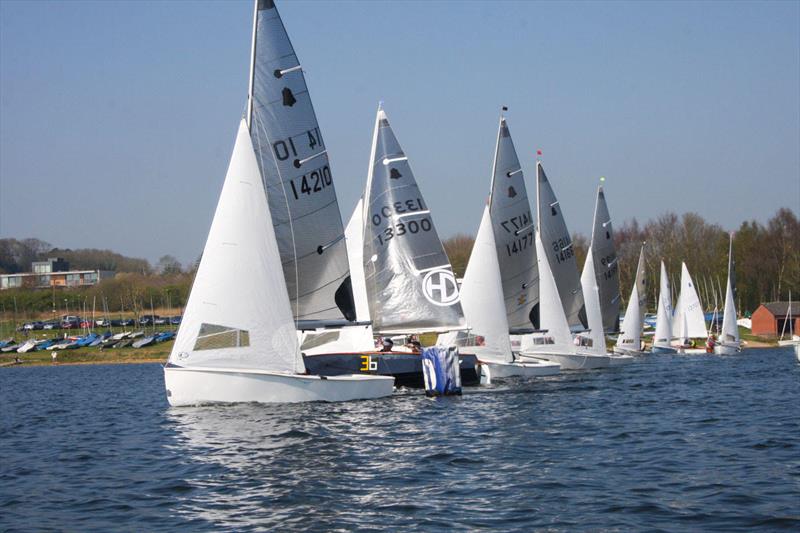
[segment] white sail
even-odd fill
[[[603,318],[601,310],[600,291],[595,270],[595,262],[593,256],[593,249],[590,248],[587,255],[581,277],[582,290],[584,298],[589,329],[589,337],[592,341],[588,351],[600,355],[605,355],[606,351]]]
[[[500,266],[498,261],[490,211],[488,205],[484,211],[476,239],[468,263],[461,287],[461,303],[466,320],[472,329],[471,335],[482,337],[484,349],[480,358],[509,362],[513,360],[509,335],[509,327],[506,315],[506,305],[503,299],[503,289],[501,281]]]
[[[618,261],[613,236],[613,229],[602,185],[598,190],[594,215],[591,247],[599,294],[602,318],[605,331],[614,332],[619,331],[620,291]]]
[[[363,322],[370,321],[369,309],[364,271],[363,254],[364,243],[363,238],[363,199],[360,198],[345,229],[345,234],[353,295],[357,322]]]
[[[369,307],[374,330],[381,333],[402,332],[444,331],[464,328],[465,324],[459,298],[458,286],[449,261],[434,225],[431,213],[423,199],[408,161],[392,130],[385,112],[380,108],[377,114],[365,197],[364,236],[364,255],[363,260]]]
[[[501,117],[500,121],[493,165],[489,208],[501,278],[503,295],[509,327],[513,330],[532,328],[531,314],[538,301],[538,273],[535,246],[533,242],[534,225],[523,174],[505,117]]]
[[[671,292],[667,272],[663,261],[662,260],[660,274],[660,290],[658,300],[656,323],[653,346],[665,348],[669,348],[672,335],[672,313]]]
[[[732,233],[730,237],[729,252],[728,275],[724,310],[721,341],[727,343],[737,343],[740,341],[737,322],[737,315],[734,301],[735,297],[735,266],[732,248],[733,236]]]
[[[535,240],[537,253],[540,285],[539,293],[540,311],[540,328],[545,331],[545,336],[553,341],[552,344],[563,350],[574,351],[570,327],[562,304],[557,285],[543,246],[539,232],[535,231]]]
[[[682,263],[680,292],[676,303],[672,326],[672,337],[678,339],[685,340],[693,338],[705,338],[707,333],[703,311],[700,301],[693,282],[685,263]]]
[[[542,242],[546,253],[546,257],[555,280],[568,322],[571,326],[583,328],[587,327],[584,305],[577,265],[571,237],[566,225],[559,203],[542,167],[541,162],[537,162],[537,215]],[[537,256],[540,261],[542,257],[537,247]]]
[[[645,274],[644,244],[640,251],[636,274],[631,294],[616,345],[620,348],[639,351],[641,347],[641,339],[646,301]]]
[[[354,319],[354,311],[342,223],[327,153],[299,61],[272,0],[258,0],[256,6],[248,122],[257,161],[266,187],[271,214],[292,309],[296,320],[323,320]]]
[[[169,362],[182,367],[215,367],[264,370],[301,374],[305,370],[298,346],[292,314],[280,263],[280,256],[270,217],[270,211],[246,123],[241,121],[228,170],[207,240]]]

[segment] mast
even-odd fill
[[[246,116],[247,130],[252,131],[251,125],[253,104],[253,95],[254,79],[256,42],[257,20],[258,4],[260,0],[254,0],[253,25],[251,45],[250,68],[248,86],[248,96]]]

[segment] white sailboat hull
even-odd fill
[[[628,354],[609,354],[610,366],[619,366],[631,363],[635,360],[635,356]],[[643,352],[638,352],[637,355],[643,355]]]
[[[394,378],[385,376],[363,375],[346,375],[323,378],[319,376],[239,369],[165,367],[164,371],[167,399],[171,406],[187,406],[220,403],[239,403],[246,402],[269,403],[291,403],[317,401],[335,402],[362,399],[373,399],[392,395]]]
[[[556,375],[560,373],[560,365],[547,361],[527,360],[523,362],[480,362],[481,380],[482,385],[491,383],[495,380],[515,377],[530,378]]]
[[[738,343],[721,343],[714,346],[714,353],[720,355],[735,355],[741,352],[741,345]]]
[[[651,354],[677,354],[678,350],[672,347],[658,346],[651,346]]]
[[[559,364],[562,370],[574,370],[604,368],[609,367],[611,363],[609,355],[589,354],[563,353],[553,352],[549,353],[529,350],[520,353],[520,361],[525,362],[532,360],[544,360]]]
[[[613,351],[614,356],[642,356],[647,353],[639,350],[629,349],[617,346],[614,346]]]

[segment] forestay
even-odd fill
[[[594,215],[591,248],[596,276],[604,331],[614,332],[619,331],[620,295],[619,272],[616,251],[613,238],[613,228],[605,198],[604,190],[601,185],[598,189]]]
[[[538,313],[538,307],[534,310],[538,303],[538,270],[536,264],[536,249],[534,243],[534,222],[532,216],[522,169],[505,118],[501,116],[493,166],[492,182],[489,203],[492,226],[502,285],[502,292],[509,327],[513,330],[531,328],[533,321],[530,313]]]
[[[506,308],[503,298],[500,264],[498,260],[492,222],[488,206],[484,210],[481,222],[465,273],[461,290],[461,302],[466,320],[471,328],[471,335],[482,338],[486,351],[481,354],[482,359],[490,359],[494,356],[495,360],[509,362],[513,361],[509,333],[509,327],[505,312]]]
[[[258,0],[254,36],[250,96],[248,114],[250,130],[257,160],[266,188],[283,270],[295,320],[355,319],[349,276],[348,262],[341,218],[325,144],[318,124],[300,64],[272,0]]]
[[[298,373],[305,371],[299,349],[292,315],[280,264],[280,256],[271,223],[269,207],[246,124],[242,120],[231,160],[206,243],[175,343],[169,358],[169,363],[185,367],[257,369]]]
[[[365,196],[364,268],[370,313],[375,332],[410,332],[441,331],[464,328],[464,322],[457,283],[448,258],[440,241],[429,210],[418,187],[407,158],[393,133],[385,112],[380,108],[377,114]]]
[[[575,255],[572,240],[564,219],[559,203],[542,167],[541,162],[537,162],[537,213],[542,242],[550,268],[554,277],[568,322],[571,327],[587,327],[583,298]],[[538,259],[542,257],[537,249]],[[540,285],[541,283],[541,267],[540,269]]]

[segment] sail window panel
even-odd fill
[[[194,347],[194,351],[210,350],[228,348],[246,347],[250,346],[249,337],[249,331],[225,326],[202,323]]]
[[[324,331],[326,332],[308,334],[301,345],[301,351],[309,350],[338,340],[340,336],[340,331]]]

